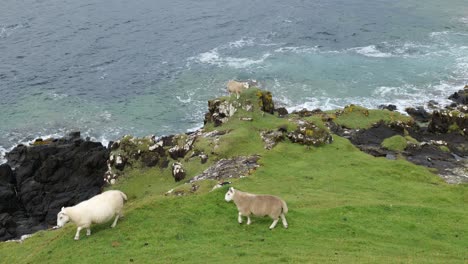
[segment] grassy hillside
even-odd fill
[[[219,145],[207,164],[200,165],[198,160],[184,162],[190,177],[196,175],[220,158],[249,154],[261,154],[260,167],[248,177],[233,181],[232,186],[248,192],[274,194],[286,199],[290,211],[287,215],[290,229],[284,229],[280,223],[272,232],[268,228],[272,221],[268,218],[253,218],[252,225],[238,225],[236,205],[224,201],[225,187],[212,192],[202,191],[198,194],[178,197],[163,195],[166,191],[177,186],[168,170],[154,169],[127,171],[127,177],[111,188],[123,190],[130,198],[125,207],[125,217],[113,230],[109,227],[111,223],[95,226],[91,237],[86,237],[83,230],[81,240],[74,241],[75,226],[71,223],[61,230],[41,231],[23,243],[0,243],[0,261],[4,263],[240,263],[468,263],[468,185],[448,185],[427,169],[402,160],[390,160],[372,157],[356,149],[348,140],[335,136],[332,144],[308,148],[285,140],[271,150],[265,150],[258,131],[291,125],[287,120],[256,112],[238,111],[229,123],[217,129],[228,129],[232,132],[223,136]],[[196,147],[207,151],[211,144],[201,139],[196,142]],[[365,124],[367,116],[353,116],[364,120],[349,122],[355,124]],[[240,121],[239,116],[253,116],[254,122]],[[253,94],[243,94],[240,100],[252,98]],[[206,182],[205,190],[210,189],[214,182]],[[215,129],[207,125],[206,130]]]

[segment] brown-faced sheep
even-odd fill
[[[275,227],[280,217],[285,228],[288,228],[288,224],[284,215],[288,212],[288,208],[284,200],[278,197],[270,195],[258,195],[240,191],[235,189],[231,187],[225,195],[225,200],[228,202],[233,200],[236,205],[239,212],[238,215],[238,221],[241,225],[242,221],[242,216],[247,216],[247,225],[251,224],[250,214],[258,216],[270,216],[273,220],[273,222],[269,228],[272,229]]]

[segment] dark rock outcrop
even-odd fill
[[[336,130],[340,136],[345,136],[355,145],[364,152],[377,157],[386,157],[392,159],[398,154],[413,163],[431,168],[436,169],[440,177],[449,183],[461,183],[468,182],[468,142],[465,135],[453,132],[449,133],[433,133],[428,129],[420,128],[416,126],[409,126],[397,123],[387,124],[383,122],[379,122],[368,129],[356,130]],[[393,150],[386,149],[382,145],[383,141],[394,136],[400,136],[409,139],[404,149],[397,153]]]
[[[384,110],[382,109],[386,109],[390,111],[396,111],[397,109],[397,107],[396,106],[392,104],[387,104],[389,105],[379,105],[379,107],[377,108]]]
[[[172,164],[172,175],[174,178],[176,182],[180,181],[184,179],[186,175],[185,169],[183,167],[181,163],[176,162]]]
[[[31,146],[19,145],[6,155],[7,164],[0,166],[0,240],[15,238],[45,228],[50,225],[54,225],[56,221],[56,215],[62,206],[71,206],[100,193],[104,182],[103,176],[107,168],[107,161],[109,157],[109,151],[99,143],[81,140],[79,133],[74,133],[64,138],[38,141]]]
[[[429,122],[428,130],[429,132],[436,133],[459,132],[468,135],[468,115],[463,112],[459,110],[434,110],[432,116],[430,124]]]
[[[425,107],[418,106],[420,107],[414,108],[410,107],[405,109],[406,112],[417,121],[422,122],[427,122],[430,120],[431,116],[431,114],[427,112],[424,108]]]
[[[278,113],[279,118],[280,117],[284,117],[288,115],[288,111],[285,107],[281,107],[274,110]]]
[[[457,91],[448,98],[458,104],[467,105],[468,103],[468,85],[465,85],[464,89]]]

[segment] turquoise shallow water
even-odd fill
[[[115,1],[111,4],[94,0],[72,1],[24,1],[4,0],[0,7],[0,154],[20,142],[28,141],[38,136],[61,135],[72,130],[81,130],[83,135],[102,141],[113,140],[125,134],[142,135],[179,133],[201,125],[208,99],[225,94],[224,85],[228,79],[255,78],[272,93],[279,103],[292,109],[301,107],[331,109],[354,103],[370,107],[392,103],[402,110],[407,106],[423,104],[432,99],[445,103],[448,96],[468,82],[468,3],[459,0],[439,1],[368,1],[360,0],[276,1],[227,1],[223,0],[185,1]]]

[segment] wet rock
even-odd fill
[[[56,221],[56,215],[62,206],[69,206],[74,205],[99,193],[104,183],[104,174],[107,169],[107,161],[109,157],[109,150],[103,147],[101,143],[88,141],[78,138],[78,132],[63,138],[51,140],[48,144],[42,144],[29,146],[19,145],[6,155],[7,161],[7,166],[13,168],[14,179],[5,164],[0,167],[1,181],[0,214],[7,213],[10,217],[5,217],[12,220],[16,225],[14,228],[11,224],[7,227],[0,225],[0,229],[5,229],[5,235],[17,237],[43,229],[50,225],[54,225]],[[3,240],[8,238],[0,237]]]
[[[379,105],[378,109],[386,109],[390,111],[396,111],[397,109],[397,107],[396,106],[392,104],[387,104],[389,105]]]
[[[420,122],[429,122],[430,118],[431,118],[431,114],[427,112],[424,108],[420,106],[416,108],[409,107],[411,108],[406,108],[405,111],[412,117],[416,120]]]
[[[251,171],[256,169],[259,165],[256,163],[261,156],[255,155],[253,156],[242,156],[230,159],[222,159],[202,173],[196,176],[189,180],[189,182],[197,182],[195,181],[210,179],[215,180],[219,180],[231,178],[238,178],[249,175]]]
[[[278,113],[279,118],[280,117],[284,117],[288,115],[288,111],[285,107],[281,107],[274,110]]]
[[[398,156],[404,157],[409,161],[416,164],[436,169],[439,176],[450,183],[457,183],[466,182],[467,161],[468,151],[468,142],[465,136],[459,133],[432,133],[414,125],[394,123],[388,124],[380,121],[368,129],[354,130],[346,130],[347,136],[353,144],[357,146],[360,150],[377,157],[386,157],[392,159],[396,157],[396,152],[383,147],[382,142],[387,139],[397,136],[403,137],[408,140],[403,151],[398,151]],[[345,130],[341,130],[339,135],[343,135]]]
[[[176,182],[183,180],[186,176],[186,173],[181,163],[177,162],[173,163],[171,167],[172,167],[172,175],[174,178]]]
[[[13,172],[8,164],[2,164],[0,167],[0,213],[5,212],[12,212],[19,209],[20,205],[17,199],[16,192],[16,180]],[[1,229],[1,224],[0,227]],[[0,237],[1,239],[1,234]]]
[[[433,100],[430,100],[427,104],[429,108],[433,109],[437,109],[439,107],[439,103]]]
[[[460,90],[449,96],[449,99],[453,101],[458,104],[467,105],[468,103],[468,85],[465,85],[464,89]]]

